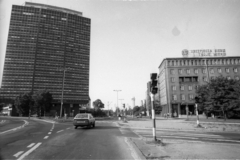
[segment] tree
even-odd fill
[[[240,110],[239,106],[240,102],[240,81],[231,79],[232,80],[229,80],[225,77],[221,76],[211,80],[208,84],[200,86],[197,90],[197,92],[199,99],[200,109],[201,109],[208,114],[210,112],[222,112],[222,116],[223,114],[225,121],[229,112],[236,112]]]
[[[140,107],[136,106],[133,108],[133,115],[135,115],[135,116],[139,114],[140,112]]]
[[[93,104],[95,110],[100,110],[98,109],[104,108],[104,105],[100,99],[98,99],[94,101]]]
[[[41,90],[39,91],[38,91],[33,94],[34,106],[35,110],[36,110],[39,117],[41,117],[41,116],[43,113],[45,117],[46,112],[48,112],[51,110],[52,102],[52,94],[48,92],[50,91],[45,90]]]
[[[2,103],[0,103],[0,112],[2,112],[4,104]]]
[[[42,113],[48,112],[51,110],[52,102],[52,94],[50,93],[46,90],[42,90],[38,91],[33,94],[32,92],[21,94],[15,98],[14,103],[15,106],[18,114],[21,116],[30,116],[33,114],[37,113],[37,115],[41,117]]]
[[[154,95],[154,104],[155,114],[161,114],[162,108],[160,102],[160,98],[159,93],[158,93]]]
[[[32,115],[30,114],[34,112],[33,107],[34,102],[32,98],[32,92],[28,92],[30,93],[25,93],[16,97],[14,101],[14,104],[16,108],[17,112],[20,116],[27,116]]]

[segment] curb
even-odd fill
[[[24,120],[22,121],[26,122],[21,126],[15,128],[2,132],[0,132],[0,135],[6,133],[13,131],[15,131],[24,127],[28,125],[30,123],[28,121]]]
[[[49,123],[59,123],[57,122],[52,120],[48,120],[42,119],[32,118],[32,120],[36,120],[43,121]]]
[[[145,160],[146,160],[146,158],[136,145],[132,140],[131,138],[125,137],[125,141],[130,147],[130,148],[134,153],[132,155],[135,160],[140,160],[138,159]]]

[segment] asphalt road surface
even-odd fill
[[[17,160],[26,159],[136,159],[136,154],[129,144],[127,137],[139,137],[129,129],[122,129],[116,125],[116,123],[109,121],[96,121],[96,128],[82,128],[74,129],[72,123],[49,123],[42,121],[37,120],[19,119],[15,119],[13,120],[8,120],[23,126],[26,120],[29,124],[22,128],[6,133],[0,132],[0,142],[1,154],[3,159],[19,159]]]

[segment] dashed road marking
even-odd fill
[[[45,136],[44,139],[46,139],[50,136]]]
[[[19,151],[19,152],[13,155],[13,156],[17,158],[17,157],[23,153],[25,151]]]
[[[72,128],[67,128],[67,130],[70,129]]]
[[[26,147],[29,148],[35,145],[35,143],[32,143],[28,146]]]
[[[48,132],[48,134],[51,134],[51,132]]]
[[[56,132],[59,133],[65,130],[61,130]]]
[[[28,155],[42,144],[43,143],[37,143],[36,145],[22,155],[20,155],[22,156],[17,159],[17,160],[21,160]]]

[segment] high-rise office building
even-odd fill
[[[26,92],[35,91],[46,89],[52,93],[53,95],[55,105],[59,107],[63,93],[63,101],[65,106],[77,106],[89,103],[89,74],[90,52],[90,29],[91,19],[83,17],[81,12],[76,11],[64,8],[35,3],[26,2],[24,6],[13,5],[12,10],[8,37],[2,83],[2,87],[0,93],[0,97],[10,98],[14,99],[18,95]]]
[[[168,113],[175,117],[180,117],[187,114],[187,110],[193,114],[195,113],[195,102],[196,90],[199,85],[206,84],[211,79],[219,76],[223,76],[229,79],[233,79],[240,80],[240,57],[225,57],[225,50],[212,50],[184,50],[183,53],[184,57],[178,58],[165,58],[161,63],[159,67],[158,84],[158,88],[160,103],[162,107],[162,111],[161,115]]]

